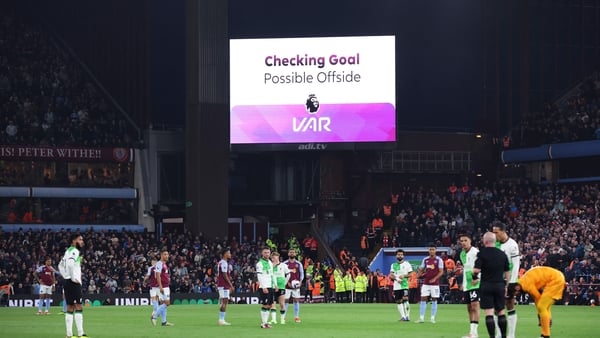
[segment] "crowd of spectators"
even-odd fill
[[[0,144],[37,145],[73,145],[81,147],[128,146],[136,145],[137,140],[128,124],[80,68],[46,31],[40,28],[38,24],[27,22],[9,11],[0,13],[0,81]]]
[[[137,224],[137,204],[136,200],[113,199],[69,199],[39,198],[0,198],[0,223],[13,224],[43,223],[50,224]]]
[[[298,257],[305,267],[307,281],[303,286],[303,293],[312,300],[313,286],[329,277],[333,271],[328,259],[318,262],[312,262],[310,248],[304,249],[294,235],[280,241],[274,238],[265,241],[260,236],[255,242],[244,238],[240,241],[234,237],[230,238],[208,240],[202,235],[194,236],[188,232],[180,233],[167,233],[157,239],[154,233],[119,231],[101,231],[97,230],[83,233],[85,245],[81,252],[84,262],[82,286],[86,294],[103,293],[148,293],[149,287],[144,281],[145,274],[153,259],[158,259],[162,248],[168,249],[170,253],[169,260],[171,279],[170,287],[173,292],[182,293],[212,294],[217,291],[216,284],[215,267],[220,259],[219,254],[224,247],[230,248],[232,253],[230,263],[233,267],[232,277],[236,293],[254,293],[258,287],[255,276],[255,265],[258,260],[259,248],[267,246],[281,253],[283,259],[287,259],[287,250],[294,248],[300,253]],[[0,285],[13,284],[14,294],[29,295],[36,295],[39,288],[34,279],[33,271],[44,262],[46,257],[50,257],[55,267],[68,246],[69,230],[53,231],[23,231],[2,233],[0,229]]]
[[[66,198],[25,198],[4,197],[0,199],[0,223],[31,223],[66,224],[137,224],[137,201],[133,199],[88,199]],[[41,186],[113,188],[130,187],[133,180],[133,164],[129,163],[71,164],[63,163],[25,162],[9,162],[0,162],[0,186]]]
[[[133,183],[133,163],[75,163],[16,161],[0,161],[0,185],[7,186],[45,186],[98,187],[131,187]]]
[[[600,185],[596,183],[569,185],[541,185],[524,182],[496,182],[472,187],[450,188],[440,192],[430,189],[405,187],[388,201],[377,215],[384,223],[376,246],[384,246],[383,235],[392,237],[387,246],[425,246],[430,243],[450,247],[451,251],[444,259],[457,259],[460,248],[455,240],[460,233],[471,234],[476,244],[493,221],[499,220],[507,224],[509,235],[519,243],[523,271],[537,265],[552,265],[563,271],[569,283],[566,300],[571,304],[589,304],[593,299],[596,303],[600,274],[598,254],[600,239],[598,220]],[[210,239],[190,234],[166,234],[159,239],[152,233],[140,233],[91,231],[83,234],[87,244],[84,250],[86,264],[84,286],[88,292],[146,292],[148,287],[143,284],[144,274],[151,258],[163,247],[169,248],[171,272],[173,277],[172,288],[175,292],[210,293],[215,292],[214,267],[219,259],[218,254],[223,247],[231,247],[236,293],[255,291],[254,267],[259,247],[268,245],[284,254],[292,245],[297,245],[303,253],[309,284],[314,287],[317,282],[324,290],[321,294],[334,294],[331,282],[335,266],[327,261],[312,261],[309,235],[301,242],[262,240]],[[0,272],[2,277],[15,283],[15,293],[30,293],[35,287],[32,276],[34,269],[49,255],[56,264],[67,245],[68,231],[19,231],[0,235]],[[355,277],[364,271],[370,276],[371,271],[347,250],[340,252],[341,273]],[[450,281],[453,271],[449,271],[444,282]]]
[[[541,112],[529,113],[522,120],[511,132],[509,146],[514,147],[534,147],[539,145],[566,142],[575,142],[589,140],[600,140],[600,78],[596,77],[587,79],[583,82],[578,93],[568,98],[564,104],[559,105],[548,103]]]
[[[456,241],[459,234],[469,233],[477,245],[481,236],[496,219],[507,224],[509,235],[519,243],[523,270],[540,265],[551,265],[563,271],[569,283],[566,300],[571,304],[588,304],[592,301],[597,302],[600,273],[598,250],[600,246],[600,231],[598,213],[600,206],[600,185],[596,183],[541,185],[525,181],[514,182],[496,182],[470,186],[464,183],[460,188],[452,184],[446,189],[404,187],[401,191],[392,195],[375,214],[373,224],[382,224],[381,229],[376,231],[369,226],[377,236],[371,248],[384,246],[425,246],[430,243],[451,248],[450,254],[445,259],[457,259],[460,248]],[[231,247],[236,292],[254,292],[254,266],[259,246],[268,245],[285,255],[293,243],[285,240],[278,243],[259,239],[255,242],[234,239],[207,239],[189,234],[166,234],[158,240],[153,233],[142,233],[90,231],[84,234],[87,245],[84,250],[86,262],[84,286],[89,293],[146,292],[148,287],[143,284],[144,274],[151,258],[163,247],[169,248],[173,279],[172,289],[176,292],[214,293],[214,269],[221,247]],[[67,245],[68,231],[19,231],[0,235],[0,278],[15,282],[15,293],[31,293],[35,288],[32,276],[34,269],[49,255],[56,264]],[[311,283],[321,282],[326,295],[332,293],[330,280],[334,269],[331,263],[311,259],[315,254],[314,238],[308,235],[295,245],[301,246]],[[341,272],[355,276],[367,266],[344,248],[340,253]],[[65,215],[74,213],[66,211],[56,214]],[[450,270],[445,283],[452,275]]]
[[[458,255],[460,247],[456,241],[458,235],[462,233],[470,234],[477,244],[484,232],[490,230],[492,222],[498,220],[507,224],[509,236],[516,240],[519,245],[524,269],[539,265],[551,264],[563,271],[570,284],[569,291],[577,295],[573,303],[589,301],[589,297],[595,297],[600,277],[600,260],[597,255],[600,250],[600,185],[596,183],[542,185],[524,181],[512,182],[494,182],[472,187],[466,184],[459,188],[452,184],[444,190],[406,187],[386,200],[380,209],[376,210],[363,238],[374,237],[370,248],[400,246],[426,246],[431,243],[452,248],[450,257]]]
[[[245,240],[240,243],[235,238],[207,240],[202,235],[193,236],[189,233],[169,233],[157,239],[154,233],[89,231],[82,234],[86,245],[82,251],[85,262],[83,272],[83,289],[88,293],[141,293],[148,292],[148,285],[144,284],[144,276],[153,258],[158,259],[161,248],[166,248],[170,251],[169,265],[171,269],[171,288],[172,292],[193,293],[209,293],[216,292],[215,267],[219,259],[218,253],[224,247],[231,247],[232,257],[230,262],[234,268],[232,275],[237,293],[250,292],[253,286],[258,247],[266,245],[264,241],[249,242]],[[12,282],[16,294],[34,294],[37,287],[33,275],[36,267],[43,263],[45,257],[51,257],[55,268],[68,246],[69,231],[23,231],[3,233],[0,240],[0,284]]]

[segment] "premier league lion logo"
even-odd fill
[[[318,112],[319,108],[320,107],[319,102],[315,94],[310,94],[306,102],[306,109],[309,114],[315,114]]]

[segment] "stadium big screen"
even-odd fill
[[[314,150],[350,149],[365,146],[393,145],[396,140],[395,83],[395,36],[362,36],[356,37],[279,38],[275,39],[230,39],[230,134],[232,148],[236,150]]]

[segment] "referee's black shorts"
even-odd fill
[[[67,279],[64,285],[64,292],[66,304],[69,305],[82,304],[82,286]]]
[[[501,283],[481,283],[479,291],[480,301],[480,309],[489,309],[493,308],[496,312],[504,309],[505,305],[505,283],[503,282]]]

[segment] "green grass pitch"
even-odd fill
[[[294,323],[288,314],[288,323],[284,325],[277,324],[272,329],[266,330],[259,327],[260,322],[259,305],[229,305],[226,318],[233,326],[217,326],[218,305],[197,305],[173,305],[168,308],[168,320],[176,325],[171,327],[152,326],[149,318],[152,308],[145,306],[115,307],[111,306],[84,308],[84,326],[87,334],[92,338],[117,337],[205,337],[213,338],[224,337],[297,337],[307,338],[336,337],[350,338],[387,337],[446,337],[459,338],[469,331],[465,305],[449,305],[443,304],[439,306],[436,325],[429,323],[399,322],[395,304],[301,304],[302,323]],[[59,314],[60,307],[52,307],[50,316],[36,316],[37,308],[0,308],[1,337],[65,337],[64,316]],[[600,307],[566,306],[553,306],[552,337],[598,337],[598,321],[600,317]],[[517,338],[540,337],[535,308],[530,305],[521,305],[517,307],[518,319]],[[411,304],[411,321],[418,318],[419,304]],[[486,337],[487,333],[482,315],[479,328],[479,337]],[[425,319],[429,318],[430,304]]]

